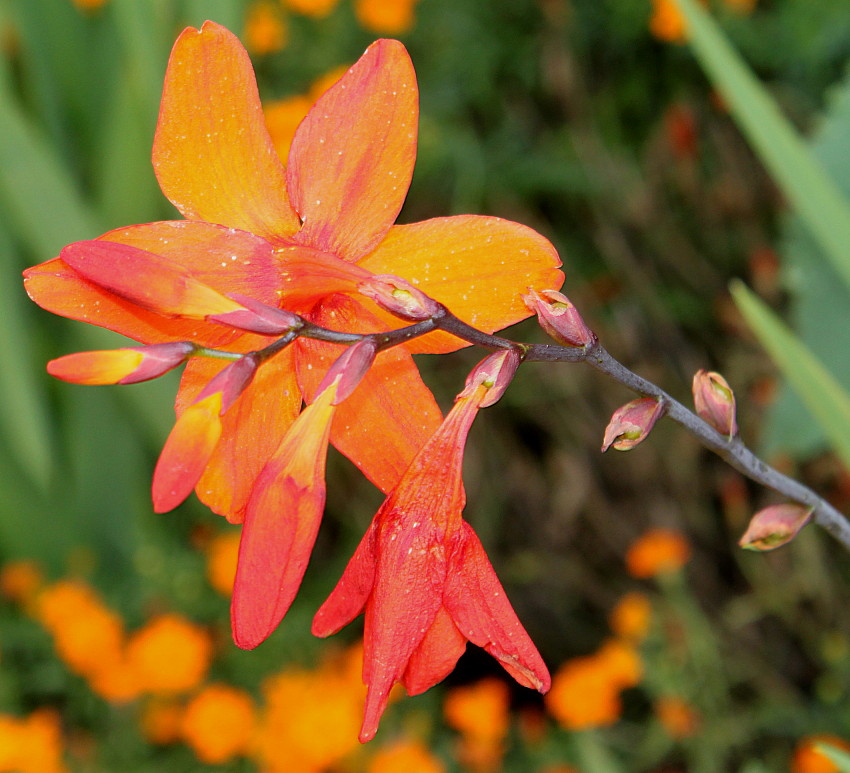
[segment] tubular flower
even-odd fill
[[[313,633],[321,637],[333,634],[365,610],[363,679],[368,688],[360,739],[365,742],[374,736],[394,683],[401,682],[411,696],[422,692],[442,680],[452,670],[469,640],[491,653],[519,683],[545,693],[550,681],[545,665],[516,616],[475,533],[461,516],[465,501],[461,477],[462,455],[468,431],[479,409],[495,402],[506,387],[520,359],[514,352],[502,352],[486,358],[472,374],[450,413],[419,453],[384,502],[338,584],[314,618]]]
[[[296,131],[285,167],[269,138],[248,54],[233,34],[211,21],[200,29],[188,28],[178,37],[168,65],[152,158],[161,189],[186,219],[129,226],[65,248],[59,257],[25,271],[27,291],[39,305],[58,314],[110,328],[146,345],[183,342],[245,354],[267,346],[269,330],[286,324],[286,319],[257,324],[258,309],[287,310],[311,322],[343,332],[374,333],[400,327],[395,318],[357,290],[360,283],[374,274],[398,275],[484,332],[492,332],[529,316],[517,288],[561,286],[558,257],[550,243],[528,227],[491,217],[459,216],[394,226],[411,179],[416,151],[419,90],[405,47],[393,40],[378,40],[317,102]],[[330,344],[300,339],[266,359],[223,411],[207,385],[227,364],[218,358],[192,357],[186,367],[176,402],[178,421],[189,414],[165,458],[156,509],[174,507],[193,486],[206,505],[236,524],[244,520],[255,485],[274,456],[305,399],[309,404],[337,350]],[[446,333],[435,332],[379,354],[361,389],[338,407],[329,440],[384,491],[390,491],[442,418],[412,361],[412,352],[451,352],[466,344]]]

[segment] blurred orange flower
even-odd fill
[[[433,755],[429,751],[421,742],[401,740],[391,745],[381,748],[368,763],[367,773],[443,773],[446,769],[443,763]]]
[[[668,42],[683,42],[686,36],[686,23],[673,0],[652,0],[653,6],[649,27],[652,34],[659,39]],[[747,14],[754,10],[757,0],[724,0],[725,4],[735,12]],[[707,0],[700,0],[704,5],[708,4]]]
[[[101,8],[106,2],[106,0],[73,0],[75,6],[80,9],[86,11],[92,11]]]
[[[135,699],[142,693],[142,686],[135,667],[127,658],[125,653],[121,653],[118,657],[105,661],[102,666],[89,676],[89,685],[94,692],[109,702],[118,704],[126,703]]]
[[[249,6],[244,31],[246,48],[254,55],[263,55],[279,51],[286,45],[288,36],[286,23],[281,13],[281,9],[267,0],[258,0]]]
[[[138,676],[143,689],[150,692],[166,694],[183,692],[194,688],[203,680],[208,670],[213,653],[212,641],[206,630],[176,614],[163,614],[151,620],[143,627],[132,634],[127,645],[127,656]]]
[[[212,765],[219,765],[247,752],[255,726],[255,715],[254,704],[250,696],[242,690],[223,684],[212,684],[205,687],[191,699],[185,709],[182,720],[182,736],[201,762]]]
[[[365,29],[379,34],[400,35],[410,31],[414,25],[414,10],[418,0],[355,0],[355,13],[359,23]]]
[[[508,685],[499,679],[489,678],[470,685],[452,689],[447,695],[442,709],[447,724],[460,732],[462,736],[458,753],[459,760],[468,770],[484,772],[498,770],[504,751],[504,742],[509,726],[509,706],[510,698]]]
[[[823,743],[850,752],[850,743],[837,736],[822,734],[802,739],[796,748],[791,762],[790,773],[839,773],[840,769],[819,751],[815,748],[818,744]]]
[[[36,562],[24,559],[6,563],[0,570],[0,594],[11,601],[21,604],[26,604],[33,599],[44,581],[42,571]]]
[[[151,743],[161,745],[176,743],[182,736],[183,715],[185,710],[184,705],[173,698],[169,697],[154,696],[144,707],[140,719],[140,725],[143,736]]]
[[[330,14],[338,4],[339,0],[281,0],[282,4],[290,10],[297,13],[315,18],[321,18]]]
[[[63,761],[63,744],[59,717],[55,712],[45,709],[39,709],[26,717],[20,718],[0,713],[0,770],[12,773],[67,773],[67,768]]]
[[[218,534],[212,538],[207,546],[206,576],[211,586],[221,594],[228,597],[232,595],[234,578],[235,577],[240,537],[240,531],[226,531]]]
[[[627,571],[636,578],[647,578],[679,570],[690,559],[690,546],[682,534],[673,530],[663,529],[653,529],[648,531],[632,544],[625,556]]]
[[[700,718],[698,712],[687,702],[678,696],[666,695],[660,697],[655,701],[654,708],[657,717],[666,731],[672,738],[679,739],[693,736],[699,728]]]
[[[645,594],[635,591],[628,593],[621,597],[609,615],[609,624],[612,631],[618,636],[633,641],[641,641],[646,637],[651,621],[652,609],[650,600]]]

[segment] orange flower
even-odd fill
[[[803,738],[795,749],[790,769],[792,773],[839,773],[839,768],[815,747],[821,743],[836,747],[845,751],[850,751],[850,743],[839,737],[825,734]]]
[[[670,736],[676,739],[686,738],[694,735],[698,731],[700,719],[698,714],[692,706],[680,697],[667,695],[659,697],[655,702],[654,708],[659,721]]]
[[[39,709],[23,719],[7,715],[0,715],[0,770],[18,773],[66,773],[67,769],[63,761],[63,746],[59,716],[47,709]]]
[[[396,35],[401,35],[411,30],[414,24],[414,10],[418,0],[355,0],[355,14],[360,24],[367,30],[381,34]]]
[[[147,623],[144,627],[134,632],[127,643],[127,658],[139,677],[142,688],[148,692],[166,694],[183,692],[194,688],[204,679],[212,658],[212,643],[208,634],[204,629],[175,614],[163,614]]]
[[[505,682],[492,678],[471,685],[450,690],[444,702],[443,709],[446,722],[462,734],[458,755],[459,760],[467,769],[482,772],[498,770],[504,751],[504,739],[507,734],[509,718],[509,691]]]
[[[370,760],[367,769],[367,773],[443,773],[446,769],[442,762],[433,755],[429,751],[420,741],[401,740],[382,748]]]
[[[247,18],[245,24],[245,36],[247,49],[257,55],[263,55],[279,51],[287,44],[287,28],[279,8],[266,0],[258,0],[249,6]]]
[[[183,705],[172,698],[165,698],[156,696],[145,704],[140,720],[140,726],[144,737],[153,744],[164,745],[176,743],[181,738],[184,709]]]
[[[331,635],[365,611],[364,677],[368,690],[360,737],[363,742],[374,737],[394,683],[402,682],[409,695],[420,694],[443,679],[451,671],[470,640],[490,652],[520,684],[545,692],[550,684],[548,671],[509,603],[477,536],[461,516],[465,500],[461,478],[462,454],[467,434],[479,409],[495,402],[506,388],[520,361],[514,351],[503,351],[488,357],[477,366],[444,422],[417,455],[395,489],[386,498],[337,585],[314,618],[313,633],[319,636]]]
[[[255,714],[253,701],[249,695],[243,691],[224,684],[213,684],[207,686],[194,696],[186,706],[182,721],[182,737],[193,750],[200,761],[210,765],[219,765],[246,753],[255,727]]]
[[[626,565],[630,574],[637,578],[647,578],[677,571],[690,559],[690,546],[681,533],[667,529],[653,529],[648,531],[630,546],[626,554]]]
[[[224,596],[231,596],[237,563],[240,535],[239,531],[227,531],[217,535],[212,539],[207,547],[206,575],[211,586]]]
[[[76,7],[85,11],[94,11],[100,9],[106,2],[106,0],[73,0]]]
[[[19,560],[6,563],[0,570],[0,593],[6,598],[19,604],[27,604],[32,600],[43,583],[44,579],[41,569],[35,562],[28,560]]]
[[[685,37],[685,21],[673,0],[652,0],[652,14],[649,24],[649,29],[654,36],[661,40],[669,42],[682,42]]]
[[[89,676],[89,683],[92,690],[110,703],[121,704],[129,702],[140,696],[142,692],[142,685],[135,667],[127,658],[126,653],[122,653],[117,657],[107,660]]]
[[[645,594],[635,591],[626,594],[619,600],[609,615],[609,625],[615,634],[625,639],[633,641],[640,641],[646,637],[650,626],[652,610],[650,601]]]
[[[71,244],[55,259],[25,271],[27,290],[37,303],[56,313],[116,330],[145,344],[187,341],[244,355],[223,369],[221,358],[193,357],[186,367],[177,400],[178,417],[153,476],[155,509],[163,511],[177,505],[193,487],[207,505],[233,522],[243,522],[258,479],[282,445],[304,399],[312,403],[325,371],[340,351],[337,345],[300,338],[286,347],[284,307],[313,323],[344,332],[373,333],[399,327],[398,321],[357,290],[360,281],[375,274],[399,275],[480,329],[491,332],[529,316],[519,294],[527,287],[557,287],[562,281],[557,255],[549,242],[528,228],[492,217],[460,216],[394,226],[410,183],[415,159],[418,94],[413,66],[401,43],[378,40],[316,104],[296,131],[285,169],[266,130],[249,56],[234,35],[211,21],[198,30],[188,27],[177,40],[169,62],[153,152],[154,166],[161,188],[187,219],[120,228],[94,241]],[[329,440],[385,492],[391,490],[440,421],[440,412],[410,356],[414,352],[450,352],[465,344],[440,331],[380,353],[358,390],[337,407]],[[255,572],[245,593],[268,603],[270,616],[278,614],[279,590]],[[287,530],[297,515],[284,509],[263,528],[265,539],[295,540]],[[267,349],[270,334],[278,338],[277,348]]]
[[[322,18],[330,14],[338,4],[339,0],[281,0],[284,6],[290,10],[297,13],[315,18]]]

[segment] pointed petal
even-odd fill
[[[444,599],[445,606],[463,635],[498,659],[502,665],[520,684],[545,693],[550,687],[550,676],[536,648],[515,614],[477,536],[466,522],[456,550],[450,560],[451,568],[448,574]]]
[[[100,239],[149,251],[183,266],[193,277],[223,293],[236,293],[254,298],[262,302],[277,305],[277,269],[272,247],[265,241],[248,233],[205,223],[185,221],[166,221],[119,229],[106,234]],[[91,284],[57,258],[33,267],[24,272],[26,291],[35,302],[53,313],[104,327],[145,343],[190,340],[209,346],[217,346],[233,340],[238,335],[216,324],[167,318],[143,309]]]
[[[421,643],[412,654],[402,680],[408,695],[418,695],[440,682],[451,673],[466,647],[467,640],[460,632],[445,609],[441,608]]]
[[[386,492],[396,484],[414,456],[440,424],[441,415],[432,394],[422,381],[412,357],[398,347],[380,353],[358,388],[338,409],[331,436],[331,443],[346,456],[377,486]],[[376,329],[376,322],[355,300],[337,294],[311,316],[312,321],[338,330],[359,332]],[[339,346],[300,338],[298,345],[298,379],[305,394],[311,395],[324,374],[339,353]]]
[[[458,216],[428,220],[413,224],[393,227],[375,250],[358,262],[360,267],[376,274],[392,274],[404,278],[427,295],[442,303],[455,315],[484,332],[491,333],[531,316],[521,297],[531,287],[538,289],[558,289],[563,282],[560,259],[551,243],[532,229],[513,222],[492,217],[472,216]],[[444,333],[434,333],[405,345],[410,352],[441,352],[452,351],[467,345]]]
[[[376,567],[376,558],[375,545],[376,531],[374,521],[346,566],[341,578],[329,596],[316,613],[314,617],[311,630],[313,635],[323,638],[334,634],[352,621],[363,611],[373,587]]]
[[[219,413],[221,406],[221,393],[215,393],[189,407],[177,420],[165,444],[154,471],[152,490],[154,510],[159,513],[167,512],[182,503],[196,485],[213,452],[221,434],[221,424]]]
[[[318,100],[297,130],[290,150],[287,183],[292,203],[304,222],[297,240],[349,260],[355,260],[374,248],[397,218],[408,189],[415,159],[418,116],[418,92],[413,66],[403,44],[392,40],[380,40],[372,44],[354,66]]]
[[[285,349],[260,367],[252,382],[222,417],[222,436],[196,489],[197,496],[215,512],[226,517],[232,523],[242,523],[246,506],[257,477],[264,466],[274,453],[301,407],[301,396],[296,383],[292,349]],[[180,414],[207,383],[226,363],[204,358],[194,358],[187,364],[178,394],[177,409]]]
[[[298,229],[299,221],[287,198],[285,188],[285,172],[266,128],[253,70],[247,53],[237,38],[221,25],[206,21],[200,30],[188,28],[177,38],[168,64],[153,151],[154,168],[163,192],[186,218],[236,227],[270,239],[290,235]]]
[[[300,586],[317,534],[325,502],[325,458],[334,408],[331,404],[336,390],[332,387],[321,393],[315,402],[304,410],[291,426],[278,449],[259,475],[247,507],[241,538],[231,609],[231,618],[234,640],[242,649],[253,649],[271,634],[286,614]]]
[[[116,384],[136,371],[144,362],[144,355],[140,349],[126,349],[91,351],[74,353],[49,361],[46,368],[50,375],[71,383],[90,385]]]

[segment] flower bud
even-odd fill
[[[262,335],[281,336],[291,331],[301,328],[304,323],[299,316],[291,312],[277,308],[243,295],[234,293],[226,295],[244,308],[210,316],[207,320],[242,330]]]
[[[216,393],[221,393],[220,416],[224,414],[235,401],[251,383],[256,373],[259,363],[253,355],[249,354],[241,357],[224,368],[210,380],[198,395],[193,404],[199,402]]]
[[[693,381],[693,392],[695,408],[698,415],[720,433],[729,437],[735,436],[738,430],[736,420],[736,406],[734,394],[723,376],[715,372],[710,372],[700,369],[695,375]]]
[[[762,509],[753,516],[746,531],[739,541],[739,545],[744,549],[756,551],[768,551],[784,545],[793,540],[806,524],[811,520],[813,509],[797,504],[778,504]]]
[[[464,390],[459,394],[457,399],[468,396],[479,386],[484,385],[488,390],[486,397],[478,404],[481,408],[490,406],[499,400],[512,380],[521,361],[519,353],[513,349],[506,349],[493,353],[480,362],[467,377]]]
[[[373,338],[365,338],[348,347],[332,364],[316,391],[316,396],[337,381],[336,393],[331,404],[337,405],[347,398],[359,384],[374,362],[377,352],[377,345]]]
[[[360,293],[370,298],[382,308],[400,318],[412,321],[419,321],[429,319],[442,314],[443,308],[438,302],[429,297],[405,280],[392,275],[374,275],[359,283],[358,288]]]
[[[662,402],[654,398],[639,398],[622,406],[615,411],[605,431],[601,452],[607,451],[609,446],[622,451],[629,450],[643,441],[649,433],[656,422],[664,413],[665,407]]]
[[[568,346],[583,347],[591,345],[597,341],[596,336],[586,325],[575,307],[562,293],[552,290],[544,290],[539,293],[533,289],[529,288],[529,294],[521,296],[528,309],[537,314],[539,323],[548,335],[560,343]]]
[[[74,353],[50,361],[47,366],[47,372],[59,379],[73,383],[91,385],[114,384],[128,384],[149,380],[160,376],[183,363],[195,351],[195,346],[187,342],[174,342],[140,347],[131,347],[114,350],[106,350]]]

